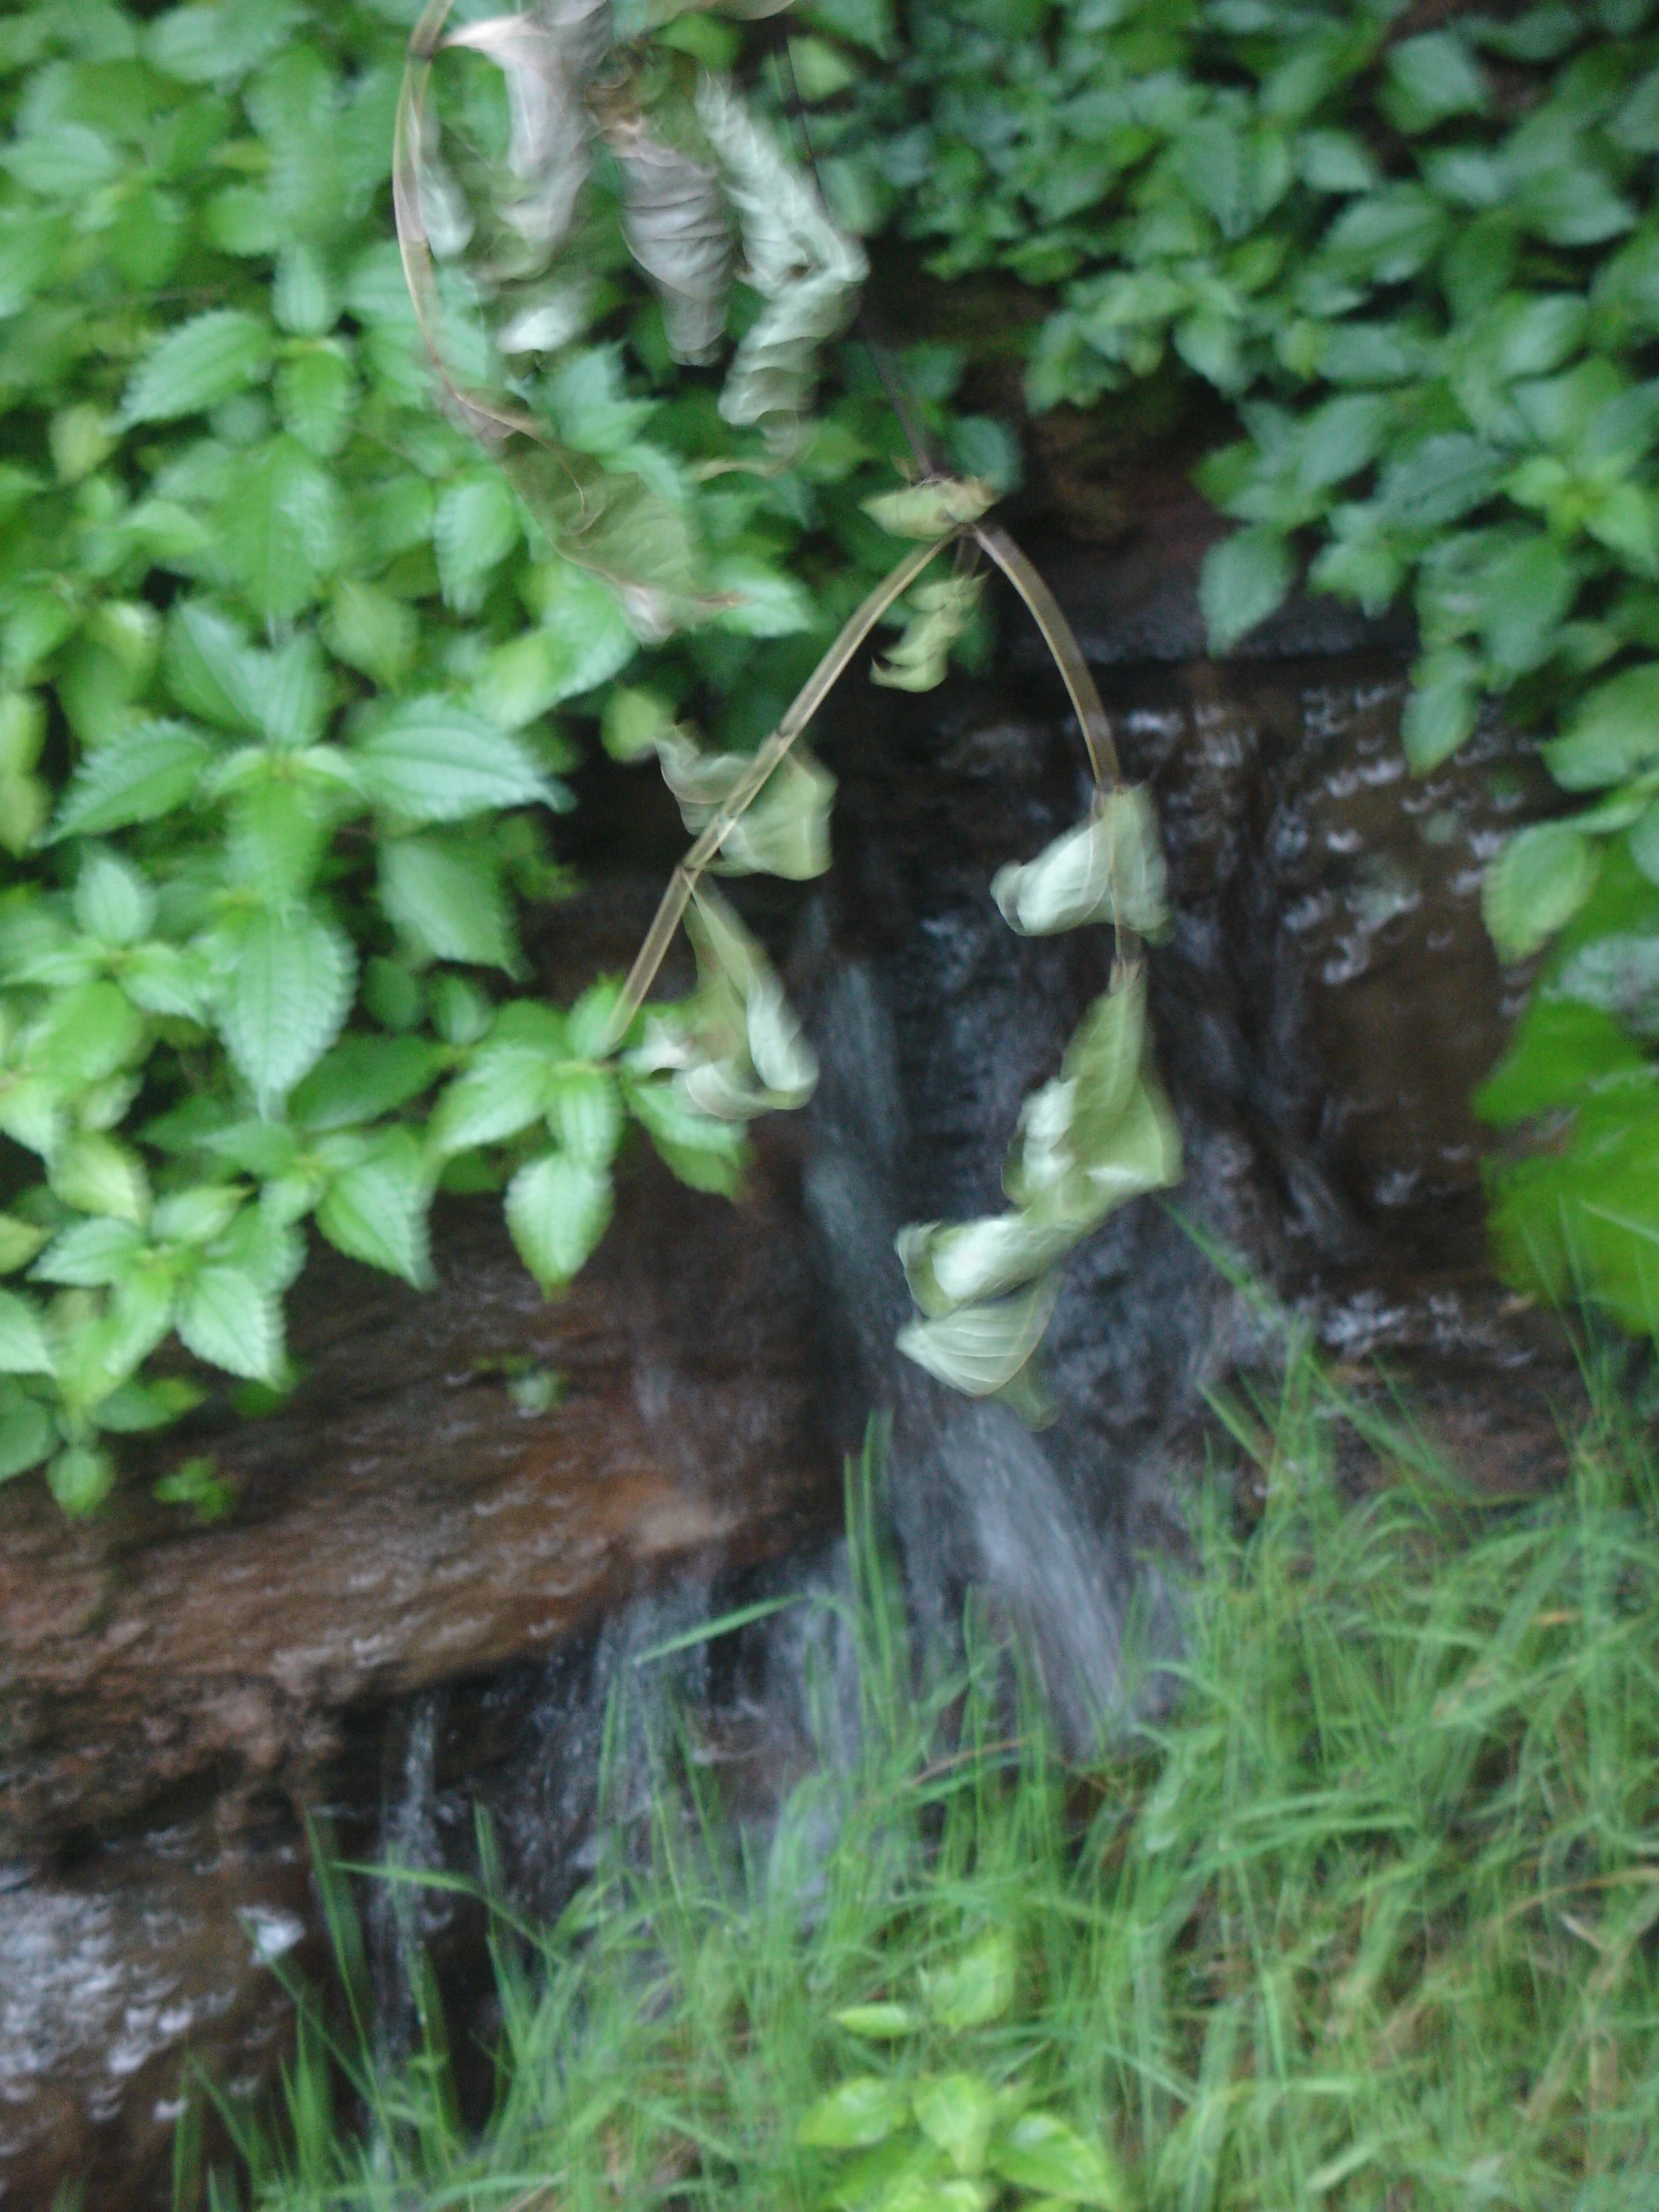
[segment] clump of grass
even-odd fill
[[[1010,1741],[997,1652],[973,1633],[960,1677],[918,1695],[892,1581],[880,1571],[861,1485],[852,1487],[864,1747],[852,1772],[826,1770],[795,1794],[763,1864],[735,1865],[710,1822],[687,1820],[685,1785],[661,1790],[649,1853],[618,1861],[532,1948],[504,1936],[499,2102],[481,2136],[456,2125],[437,2038],[390,2079],[361,2078],[373,2120],[365,2137],[335,2128],[314,2032],[290,2078],[284,2144],[245,2137],[252,2202],[271,2211],[640,2212],[665,2201],[715,2212],[990,2212],[1003,2183],[972,2168],[948,2182],[801,2141],[800,2121],[835,2084],[870,2075],[900,2091],[950,2073],[1066,2117],[1123,2178],[1094,2194],[1153,2212],[1452,2212],[1483,2204],[1562,2212],[1638,2212],[1659,2202],[1659,1499],[1645,1446],[1607,1402],[1575,1439],[1570,1484],[1547,1499],[1479,1504],[1438,1475],[1409,1429],[1345,1407],[1310,1362],[1297,1362],[1276,1404],[1233,1422],[1255,1459],[1256,1516],[1241,1523],[1239,1482],[1219,1467],[1198,1527],[1187,1649],[1165,1717],[1085,1777],[1065,1771],[1028,1708]],[[944,2018],[926,1994],[991,1936],[1017,1961],[1005,2002]],[[1338,1434],[1359,1425],[1377,1468],[1359,1499],[1337,1482]]]

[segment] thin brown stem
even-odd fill
[[[1104,790],[1123,781],[1109,717],[1074,634],[1045,580],[1007,532],[995,524],[981,522],[972,526],[971,536],[1006,575],[1029,610],[1060,673],[1077,717],[1096,786]]]
[[[939,553],[956,540],[953,534],[915,546],[855,609],[793,703],[675,871],[616,1005],[602,1053],[614,1050],[644,1002],[702,872],[717,855],[725,839],[820,709],[877,622]]]

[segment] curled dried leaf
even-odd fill
[[[772,772],[756,801],[725,832],[718,862],[728,872],[763,872],[801,881],[821,874],[830,866],[829,822],[835,781],[799,742]],[[664,777],[679,803],[688,830],[702,831],[724,809],[741,780],[749,774],[754,763],[745,756],[702,754],[684,730],[672,725],[658,733],[655,742]]]
[[[895,1245],[912,1297],[924,1315],[934,1319],[965,1305],[1001,1295],[1046,1273],[1067,1251],[1076,1238],[1067,1224],[1045,1223],[1023,1213],[1012,1213],[955,1225],[925,1224],[908,1226],[899,1232]]]
[[[592,128],[582,91],[613,45],[609,0],[545,0],[538,12],[494,17],[451,33],[444,44],[483,53],[502,69],[508,86],[510,131],[508,166],[525,189],[517,200],[502,210],[503,220],[530,244],[549,254],[567,235],[591,167]]]
[[[733,260],[731,219],[717,172],[654,137],[637,117],[607,129],[606,140],[618,162],[624,190],[623,229],[630,251],[652,281],[661,302],[668,348],[674,359],[690,363],[706,363],[716,357],[725,326]]]
[[[973,573],[951,576],[918,585],[909,597],[913,613],[901,637],[885,659],[872,665],[870,676],[877,685],[919,693],[935,688],[945,677],[949,652],[965,633],[983,595],[983,574]]]
[[[921,539],[938,537],[979,519],[994,503],[999,494],[986,479],[934,476],[898,490],[862,501],[863,510],[892,536]]]
[[[1026,936],[1053,933],[1090,923],[1107,922],[1150,936],[1168,923],[1166,877],[1154,811],[1143,788],[1119,787],[1103,795],[1088,823],[1056,839],[1030,863],[1005,865],[992,880],[991,892],[1009,925]]]
[[[721,163],[726,189],[741,225],[749,281],[768,304],[738,347],[721,400],[722,415],[735,424],[764,424],[773,438],[787,438],[814,391],[819,348],[841,333],[851,316],[868,265],[861,247],[835,227],[809,185],[726,80],[706,73],[698,82],[696,113]]]
[[[690,999],[653,1014],[644,1041],[629,1057],[629,1066],[638,1076],[671,1071],[675,1090],[694,1111],[727,1122],[748,1120],[765,1111],[798,1109],[811,1095],[819,1075],[816,1059],[764,952],[723,899],[705,887],[698,890],[685,918],[699,968],[699,986]]]
[[[1061,1288],[1059,1274],[1049,1274],[1021,1295],[988,1304],[964,1306],[941,1318],[912,1322],[900,1331],[896,1341],[899,1351],[947,1385],[975,1397],[1005,1391],[1031,1360],[1051,1318]]]

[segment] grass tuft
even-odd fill
[[[533,1946],[502,1932],[499,2101],[481,2136],[457,2124],[434,2017],[423,2049],[393,2074],[352,2067],[371,2119],[365,2135],[338,2124],[314,2027],[288,2083],[286,2126],[244,2138],[246,2198],[220,2177],[215,2212],[247,2200],[271,2212],[638,2212],[663,2203],[731,2212],[971,2212],[1031,2201],[998,2178],[974,2136],[960,2168],[903,2159],[901,2133],[867,2158],[823,2144],[848,2113],[940,2109],[939,2077],[956,2078],[956,2109],[1055,2114],[1098,2150],[1093,2201],[1158,2212],[1650,2211],[1659,2201],[1659,1529],[1654,1462],[1609,1395],[1573,1444],[1571,1484],[1546,1499],[1480,1503],[1438,1471],[1409,1427],[1348,1406],[1304,1360],[1274,1404],[1229,1413],[1255,1472],[1218,1466],[1199,1518],[1186,1653],[1166,1715],[1085,1776],[1063,1768],[1027,1699],[1010,1739],[1004,1656],[973,1630],[959,1675],[917,1694],[901,1609],[873,1538],[868,1460],[849,1486],[865,1740],[851,1772],[828,1764],[794,1794],[762,1861],[737,1858],[717,1810],[698,1801],[695,1767],[662,1779],[646,1851],[625,1852]],[[1375,1464],[1362,1496],[1336,1478],[1359,1429]],[[1013,1979],[981,2003],[975,1974],[1005,1955]],[[828,2106],[826,2093],[866,2076],[876,2085]]]

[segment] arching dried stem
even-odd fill
[[[702,873],[719,852],[720,846],[817,713],[876,623],[940,552],[955,541],[955,533],[914,547],[854,611],[742,778],[676,869],[616,1004],[604,1050],[613,1050],[644,1003]]]

